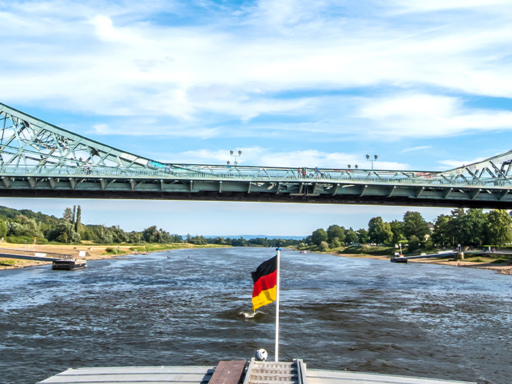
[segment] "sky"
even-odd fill
[[[57,125],[115,147],[163,162],[226,164],[230,150],[243,150],[239,163],[249,165],[343,167],[358,164],[360,168],[370,167],[365,155],[378,155],[375,169],[445,170],[508,151],[512,135],[512,0],[452,0],[298,1],[294,0],[226,1],[92,0],[80,2],[61,0],[35,1],[0,0],[0,102]],[[386,221],[401,219],[407,210],[419,210],[429,221],[449,209],[254,203],[86,200],[0,199],[0,205],[34,210],[61,216],[66,206],[81,204],[85,223],[118,225],[127,230],[140,230],[154,224],[173,233],[215,235],[306,235],[318,228],[335,224],[356,228],[366,227],[371,217],[382,216]]]

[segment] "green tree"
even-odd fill
[[[332,225],[327,229],[328,241],[331,242],[334,238],[338,238],[339,242],[344,242],[345,238],[345,230],[344,228],[337,225]]]
[[[137,244],[141,242],[141,235],[139,232],[132,231],[129,235],[129,242]]]
[[[319,246],[322,241],[326,241],[328,240],[328,236],[325,230],[321,228],[319,229],[318,229],[312,233],[312,241],[315,245]]]
[[[367,230],[365,229],[360,229],[357,231],[358,235],[358,242],[362,244],[365,244],[369,242],[369,235]]]
[[[206,245],[207,243],[206,239],[202,236],[196,236],[192,238],[191,238],[190,242],[193,244],[198,245]],[[238,246],[245,246],[245,244],[241,245]],[[243,239],[244,241],[246,240],[244,239]],[[241,237],[240,239],[242,239]]]
[[[378,243],[379,241],[379,237],[383,221],[381,217],[374,217],[369,221],[368,228],[369,237],[371,242]]]
[[[81,209],[80,205],[78,205],[76,215],[75,230],[78,234],[79,233],[82,231],[81,216]]]
[[[413,235],[412,235],[409,240],[408,245],[408,251],[412,252],[418,249],[420,245],[420,242],[417,236]]]
[[[76,205],[75,206],[74,204],[73,209],[71,222],[74,226],[76,222]]]
[[[68,207],[67,209],[66,207],[63,215],[63,219],[68,221],[71,222],[72,220],[72,212],[70,208]]]
[[[114,237],[111,230],[104,225],[99,225],[94,227],[94,234],[96,238],[96,242],[109,244],[114,242]]]
[[[154,243],[158,242],[158,239],[159,233],[156,225],[147,228],[143,230],[142,235],[143,239],[147,242],[150,243]],[[187,242],[190,242],[190,238],[189,241]]]
[[[402,221],[394,220],[390,222],[390,227],[393,234],[392,242],[396,244],[398,244],[404,241],[405,240],[404,229],[404,224]]]
[[[432,234],[432,241],[436,244],[440,246],[445,246],[453,244],[452,234],[451,227],[452,229],[451,216],[441,214],[437,218],[434,226],[434,230]]]
[[[511,227],[512,220],[506,210],[497,209],[492,211],[488,213],[487,218],[486,229],[488,238],[493,245],[497,246],[501,246],[508,243],[512,242]]]
[[[427,223],[419,212],[415,212],[407,211],[404,216],[403,225],[403,232],[406,237],[410,239],[413,235],[417,237],[421,241],[425,240],[425,235],[430,234],[430,230]]]
[[[460,240],[461,243],[466,244],[470,244],[475,246],[479,246],[483,245],[485,240],[486,234],[486,229],[487,215],[483,213],[483,209],[469,209],[466,213],[461,220],[461,233],[462,237]]]
[[[7,227],[4,221],[0,221],[0,238],[2,238],[6,236],[7,234]]]
[[[349,243],[356,243],[358,240],[358,236],[356,232],[351,228],[345,232],[345,241]]]
[[[341,247],[342,244],[341,244],[340,240],[336,237],[334,237],[331,242],[330,245],[331,248],[336,248]]]
[[[452,241],[452,245],[459,244],[464,244],[464,238],[466,234],[465,223],[465,216],[466,214],[463,208],[459,208],[451,210],[450,230]]]
[[[384,222],[381,217],[375,217],[370,220],[369,224],[369,228],[368,232],[369,232],[370,241],[377,243],[391,243],[393,239],[393,232],[391,231],[391,227],[389,223]]]
[[[63,243],[68,243],[69,241],[68,234],[66,232],[62,232],[56,239],[58,242]]]
[[[52,234],[51,239],[63,243],[79,243],[81,239],[79,234],[74,231],[74,226],[71,222],[66,220],[62,220]]]
[[[325,241],[321,241],[319,245],[320,250],[323,251],[327,251],[329,248],[328,243]]]

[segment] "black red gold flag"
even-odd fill
[[[277,284],[277,256],[274,257],[266,261],[259,265],[255,272],[251,272],[252,278],[254,282],[254,285],[252,297],[253,311],[276,300]]]

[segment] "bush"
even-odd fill
[[[4,239],[4,240],[9,243],[18,244],[28,244],[33,245],[34,239],[33,237],[29,236],[9,236]],[[36,244],[48,244],[48,240],[44,238],[38,238]]]
[[[334,237],[331,243],[331,248],[337,248],[341,247],[341,243],[338,238],[339,237]]]
[[[322,251],[327,251],[329,248],[328,243],[326,241],[322,241],[319,246],[319,249]]]
[[[108,246],[105,250],[106,253],[113,254],[117,254],[124,253],[126,252],[121,251],[117,248],[109,247]]]

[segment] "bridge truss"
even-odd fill
[[[417,171],[350,169],[346,168],[307,170],[305,175],[299,174],[298,168],[181,164],[168,164],[126,152],[60,128],[0,103],[0,197],[100,198],[252,201],[275,202],[396,205],[495,208],[512,209],[511,178],[512,150],[482,161],[446,171]]]

